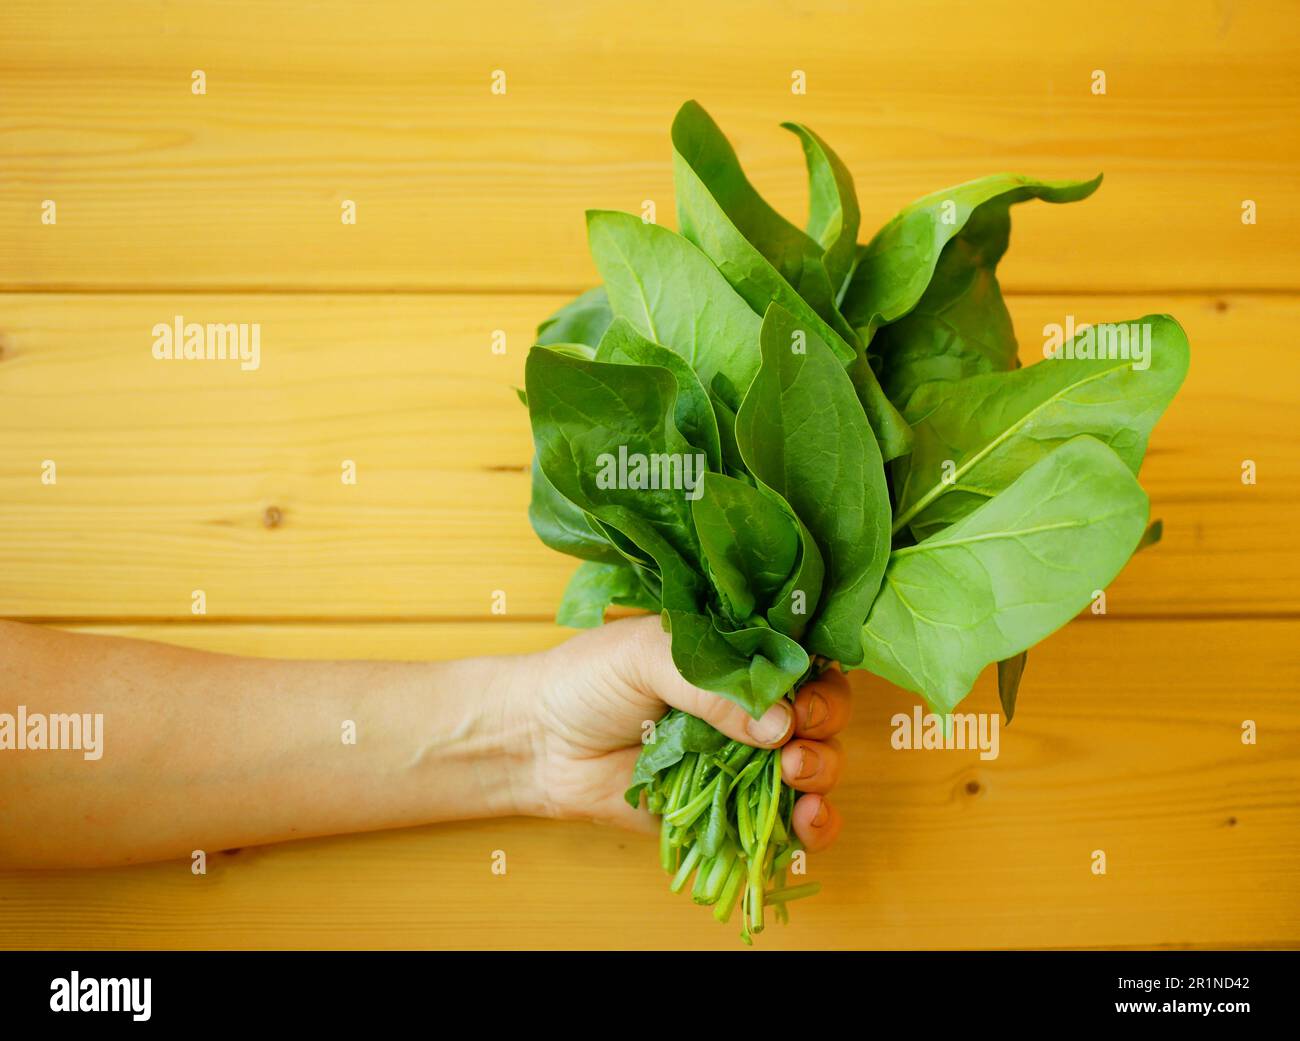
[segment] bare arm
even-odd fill
[[[295,838],[448,820],[536,811],[526,783],[526,724],[507,718],[518,659],[485,658],[441,663],[286,661],[218,655],[143,641],[81,635],[0,621],[0,712],[16,717],[20,704],[28,716],[76,713],[103,714],[101,756],[94,760],[75,750],[0,750],[0,867],[85,866],[161,859]],[[344,741],[348,721],[355,725],[355,744]]]
[[[0,621],[0,868],[84,867],[156,860],[291,839],[480,817],[520,814],[591,819],[652,831],[657,827],[646,810],[629,807],[623,798],[646,721],[658,720],[668,705],[693,713],[736,740],[767,747],[782,746],[785,780],[804,793],[794,811],[794,828],[810,851],[829,845],[840,829],[840,817],[823,795],[836,783],[842,762],[836,735],[849,718],[848,685],[838,672],[804,687],[793,706],[781,701],[757,722],[736,705],[686,683],[674,667],[657,617],[612,622],[540,654],[425,663],[272,660],[212,654],[150,642],[76,634]],[[20,705],[29,719],[72,714],[102,716],[99,756],[89,759],[83,751],[10,748]]]

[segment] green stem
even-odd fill
[[[796,886],[776,889],[766,894],[766,902],[770,904],[787,903],[791,901],[812,896],[818,893],[821,888],[821,884],[817,882],[811,882]]]
[[[744,878],[744,861],[737,856],[729,872],[714,910],[714,916],[717,921],[724,924],[729,921],[734,909],[741,887],[741,883]]]
[[[678,827],[686,828],[710,805],[713,795],[713,787],[721,782],[723,775],[720,774],[682,807],[665,815],[663,819]]]
[[[671,891],[675,893],[681,891],[701,857],[701,848],[698,843],[691,846],[670,885]]]

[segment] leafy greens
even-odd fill
[[[582,560],[562,599],[558,620],[578,628],[600,624],[612,604],[658,612],[670,636],[672,659],[686,680],[733,700],[756,718],[832,662],[873,672],[919,695],[938,713],[952,712],[987,666],[996,663],[1000,701],[1010,722],[1030,647],[1069,620],[1141,549],[1161,537],[1136,478],[1152,428],[1182,383],[1190,359],[1185,334],[1163,314],[1086,329],[1024,369],[995,270],[1009,243],[1011,206],[1033,199],[1062,204],[1087,198],[1102,179],[1047,182],[1005,173],[945,189],[910,203],[864,245],[857,244],[861,214],[847,167],[812,129],[785,123],[802,146],[809,184],[809,214],[803,229],[785,219],[753,188],[723,132],[696,102],[686,103],[671,126],[680,235],[628,214],[592,210],[587,216],[590,246],[603,282],[543,322],[526,366],[525,394],[535,442],[530,519],[543,543]],[[791,821],[796,794],[781,781],[780,754],[731,741],[696,718],[674,710],[658,722],[637,763],[626,797],[661,816],[660,859],[674,882],[725,921],[740,907],[745,941],[764,927],[766,906],[784,921],[787,903],[816,889],[785,882],[798,846]]]

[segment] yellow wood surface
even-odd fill
[[[421,658],[534,649],[564,638],[549,620],[572,564],[540,546],[526,524],[528,426],[513,393],[535,322],[595,277],[583,243],[583,208],[657,205],[660,222],[673,224],[667,126],[680,100],[698,96],[728,131],[762,192],[796,218],[805,204],[801,155],[778,122],[798,118],[823,133],[855,172],[868,232],[910,197],[1006,168],[1043,176],[1108,175],[1097,197],[1072,207],[1020,206],[1002,275],[1027,363],[1047,322],[1173,313],[1188,328],[1194,359],[1185,389],[1156,432],[1142,475],[1166,534],[1109,588],[1107,616],[1081,618],[1032,653],[1018,713],[994,762],[967,752],[893,752],[887,720],[914,699],[862,676],[840,804],[849,823],[839,847],[811,862],[826,891],[762,937],[763,947],[1293,946],[1300,942],[1300,555],[1292,535],[1300,501],[1297,383],[1300,36],[1292,4],[1102,2],[1077,5],[803,2],[654,3],[22,3],[0,6],[0,616],[259,655]],[[0,874],[0,947],[735,947],[734,932],[667,890],[650,842],[591,826],[495,821],[314,841],[213,857],[206,879],[175,863],[101,872]],[[262,367],[154,362],[151,327],[179,313],[190,320],[261,323]],[[969,705],[993,712],[997,696],[985,675]],[[191,590],[206,590],[209,618],[189,616]],[[490,595],[507,591],[507,617],[489,617]],[[1241,744],[1242,720],[1258,722],[1259,744]],[[504,879],[488,870],[494,849],[510,858]],[[1090,873],[1089,854],[1107,851],[1108,875]],[[807,96],[789,93],[794,69],[808,73]],[[1089,93],[1092,70],[1107,72],[1107,95]],[[1244,199],[1258,202],[1259,224],[1240,223]],[[344,199],[357,201],[358,225],[340,224]],[[208,94],[190,93],[192,70],[206,71]],[[358,484],[339,481],[342,460],[357,462]],[[489,94],[494,69],[506,71],[507,94]],[[1258,484],[1242,485],[1242,461],[1256,461]],[[45,199],[57,202],[58,224],[40,223]],[[40,483],[43,461],[56,461],[58,484]],[[493,331],[506,332],[506,355],[490,352]]]
[[[467,618],[485,616],[494,590],[505,590],[511,617],[549,619],[575,562],[539,547],[526,518],[531,448],[527,417],[515,394],[533,327],[562,297],[453,295],[377,296],[15,294],[5,298],[6,357],[0,366],[8,406],[0,414],[0,522],[10,555],[0,593],[0,616],[43,618],[189,618],[192,590],[204,589],[215,618]],[[1100,296],[1079,294],[1012,298],[1024,356],[1041,349],[1043,325],[1073,312],[1080,320],[1120,320],[1169,309],[1186,324],[1195,356],[1186,385],[1155,433],[1141,477],[1167,530],[1159,552],[1140,555],[1112,588],[1107,610],[1121,615],[1275,614],[1300,610],[1300,553],[1289,524],[1300,512],[1300,433],[1293,419],[1297,388],[1279,374],[1295,371],[1292,330],[1300,326],[1300,296]],[[150,355],[151,327],[178,312],[195,321],[260,321],[263,365],[252,373],[229,363],[158,362]],[[1260,483],[1242,485],[1241,463],[1255,461]],[[37,480],[47,458],[57,464],[57,485]],[[340,481],[344,459],[357,462],[357,485]],[[494,328],[507,333],[504,357],[489,348]]]
[[[1300,160],[1294,108],[1300,88],[1300,25],[1293,4],[1109,0],[1064,4],[943,0],[741,0],[406,2],[212,0],[174,4],[12,1],[0,6],[0,186],[0,285],[296,287],[559,288],[593,282],[581,212],[591,207],[633,210],[654,199],[665,224],[672,210],[669,122],[683,99],[697,97],[731,134],[759,188],[792,215],[804,208],[803,156],[781,120],[801,119],[821,132],[855,172],[866,228],[875,229],[915,196],[1003,169],[1056,178],[1108,174],[1108,185],[1085,207],[1025,207],[1003,275],[1009,288],[1293,287]],[[56,228],[39,222],[41,200],[55,199],[61,216]],[[1241,200],[1258,202],[1259,224],[1242,227]],[[357,202],[358,224],[341,226],[340,202]],[[793,71],[807,74],[807,94],[791,95]],[[1090,92],[1094,69],[1107,74],[1105,96]],[[493,71],[506,73],[504,96],[488,91]],[[191,93],[192,71],[206,73],[207,94]]]
[[[1293,944],[1300,930],[1295,894],[1300,842],[1300,714],[1294,622],[1125,621],[1104,617],[1074,624],[1032,653],[1016,720],[1002,735],[999,759],[983,763],[973,751],[896,751],[889,746],[889,717],[912,709],[914,698],[862,674],[855,674],[856,717],[845,738],[848,767],[837,798],[852,820],[837,848],[810,859],[810,874],[826,885],[821,897],[792,907],[792,924],[763,933],[763,948],[1145,946],[1272,946]],[[210,857],[207,877],[194,877],[185,862],[104,871],[0,876],[0,913],[10,946],[109,945],[121,947],[641,947],[736,948],[740,941],[687,899],[668,893],[653,840],[587,825],[531,821],[489,821],[288,844]],[[551,625],[502,621],[465,624],[118,626],[91,630],[164,639],[207,648],[308,657],[370,655],[409,658],[538,649],[564,636]],[[996,711],[997,692],[987,675],[966,703],[975,711]],[[1258,746],[1241,745],[1241,719],[1255,718],[1262,736]],[[1108,875],[1093,876],[1089,857],[1096,848],[1107,851]],[[507,875],[490,873],[494,850],[506,852]]]

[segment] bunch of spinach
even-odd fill
[[[806,231],[781,217],[749,183],[728,140],[693,101],[680,109],[672,129],[680,235],[627,213],[589,212],[589,244],[603,281],[543,323],[527,362],[525,395],[535,442],[530,518],[545,544],[582,559],[558,610],[561,623],[599,625],[611,603],[660,612],[680,674],[759,716],[830,662],[871,671],[918,694],[937,712],[951,712],[987,665],[997,662],[1002,703],[1010,719],[1028,648],[1070,620],[1158,531],[1136,477],[1152,427],[1181,384],[1188,364],[1188,342],[1175,320],[1154,314],[1123,325],[1148,338],[1145,365],[1100,338],[1023,369],[995,270],[1009,240],[1011,205],[1034,198],[1058,204],[1086,198],[1101,181],[1047,182],[1005,174],[977,180],[917,199],[862,246],[852,179],[837,155],[809,129],[789,123],[804,151],[811,192]],[[675,892],[686,887],[723,922],[741,905],[743,938],[764,927],[764,911],[816,890],[784,883],[797,844],[790,824],[795,795],[781,780],[780,755],[731,741],[698,719],[673,710],[659,721],[636,766],[627,799],[662,816],[661,856]],[[614,457],[637,464],[612,474]]]

